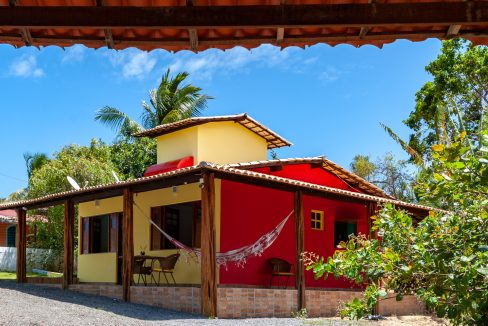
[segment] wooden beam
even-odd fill
[[[123,197],[123,228],[122,232],[123,236],[123,249],[122,255],[123,265],[122,276],[123,298],[124,301],[130,301],[130,289],[133,281],[132,268],[134,252],[133,237],[133,191],[129,188],[124,188]]]
[[[26,220],[27,210],[23,208],[19,208],[17,212],[18,221],[16,231],[16,248],[17,252],[16,273],[17,283],[26,283]]]
[[[295,271],[296,277],[297,299],[297,310],[299,311],[306,308],[305,285],[305,272],[303,263],[301,259],[301,254],[305,251],[304,242],[304,226],[303,203],[303,196],[302,191],[296,191],[294,197],[295,228],[296,248],[296,266]]]
[[[284,39],[284,28],[277,28],[276,44],[280,45],[281,44],[283,43]]]
[[[189,33],[190,49],[193,51],[197,51],[198,49],[199,40],[198,39],[197,29],[189,29],[188,32]]]
[[[20,31],[20,35],[26,46],[32,46],[33,44],[32,36],[31,35],[30,31],[26,28],[21,28]],[[18,5],[18,1],[16,0],[9,0],[9,6],[14,7]]]
[[[282,6],[273,5],[247,6],[186,6],[164,7],[146,7],[84,6],[80,7],[70,6],[53,7],[37,6],[0,6],[0,21],[3,28],[129,28],[159,29],[164,28],[188,29],[211,28],[293,28],[318,27],[424,26],[448,26],[456,24],[484,25],[488,24],[488,3],[484,1],[473,1],[471,2],[440,2],[357,4],[288,5]]]
[[[449,38],[454,37],[458,34],[460,30],[462,25],[450,25],[447,32],[446,33],[446,37]]]
[[[359,38],[362,39],[364,38],[369,31],[370,29],[370,27],[362,26],[359,33]],[[368,0],[369,5],[370,4],[373,4],[373,8],[375,8],[376,0]]]
[[[202,224],[201,227],[201,300],[202,314],[209,317],[217,317],[217,278],[216,255],[216,241],[215,218],[215,186],[214,182],[215,178],[213,173],[203,173],[203,187],[201,191]]]
[[[63,283],[62,285],[63,289],[68,289],[69,285],[73,284],[74,257],[74,235],[75,213],[75,209],[74,204],[72,200],[66,200],[64,204],[64,254],[63,277]]]
[[[301,43],[324,43],[328,42],[339,43],[357,42],[367,44],[374,41],[393,41],[399,39],[418,39],[431,38],[446,39],[446,32],[438,32],[424,31],[426,32],[394,33],[368,33],[361,39],[359,35],[345,34],[314,35],[300,36],[288,36],[283,40],[282,45]],[[136,40],[130,38],[118,37],[115,46],[116,48],[137,47],[150,47],[159,48],[167,46],[175,46],[184,47],[189,45],[188,38],[167,38],[163,39],[151,38],[140,38]],[[231,38],[211,39],[199,38],[198,45],[209,47],[222,46],[244,45],[257,46],[264,43],[276,43],[276,37],[243,37],[241,38]],[[92,47],[95,43],[101,46],[107,45],[105,38],[89,36],[76,36],[71,37],[67,36],[39,36],[34,35],[33,40],[39,44],[46,46],[48,45],[89,43]],[[460,32],[456,37],[473,38],[480,39],[484,38],[488,41],[488,29],[481,29],[476,31],[470,31]],[[8,34],[0,35],[0,42],[14,42],[18,41],[18,36]]]
[[[113,38],[112,31],[111,29],[104,29],[105,40],[106,44],[109,49],[114,49],[114,42]]]

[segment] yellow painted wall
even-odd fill
[[[193,127],[181,130],[168,134],[157,137],[157,162],[158,164],[179,159],[188,156],[192,156],[196,159],[198,151],[198,126]],[[199,162],[195,160],[195,165]]]
[[[234,122],[225,121],[208,123],[192,127],[157,137],[157,162],[162,163],[182,158],[188,156],[193,156],[196,164],[202,161],[224,164],[254,161],[267,159],[267,144],[266,140],[239,124]]]
[[[198,162],[202,161],[206,161],[214,163],[227,164],[263,160],[267,160],[267,144],[266,140],[238,123],[228,121],[224,122],[214,122],[205,124],[198,126]]]
[[[153,251],[150,250],[150,225],[149,220],[151,207],[161,206],[201,200],[201,190],[197,184],[179,185],[175,194],[171,188],[162,189],[134,194],[134,255],[138,255],[142,249],[148,255],[165,256],[178,252],[174,249]],[[81,282],[116,282],[116,253],[104,253],[102,254],[79,254],[78,261],[78,277]],[[174,277],[177,283],[188,284],[201,284],[200,265],[188,258],[182,251],[182,255],[175,267]],[[83,203],[79,205],[79,217],[83,217],[100,215],[122,211],[122,196],[113,198],[100,200],[98,208],[94,202]],[[220,251],[220,238],[221,184],[220,180],[216,180],[215,185],[216,197],[215,208],[217,251]],[[81,235],[81,219],[79,223],[80,228],[79,235]]]
[[[78,276],[80,282],[116,282],[116,253],[81,254],[81,247],[82,239],[79,237]],[[116,197],[99,200],[99,206],[96,205],[94,201],[79,204],[78,211],[79,211],[78,232],[79,236],[81,236],[81,226],[82,228],[81,218],[119,212],[122,212],[123,205],[123,201],[121,196]]]

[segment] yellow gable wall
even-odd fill
[[[196,164],[202,161],[224,164],[263,160],[267,159],[267,143],[265,139],[252,132],[248,129],[237,123],[229,121],[208,123],[188,128],[157,137],[157,160],[158,164],[179,159],[188,156],[193,156]]]
[[[198,158],[197,162],[204,161],[215,163],[225,164],[245,162],[263,160],[267,160],[267,144],[266,140],[238,123],[228,121],[226,122],[216,122],[200,125],[198,131]]]
[[[201,191],[197,184],[177,186],[177,190],[174,194],[172,189],[168,188],[135,194],[134,199],[134,255],[138,255],[143,248],[147,255],[166,256],[177,252],[177,250],[166,250],[150,251],[150,225],[149,220],[151,207],[161,206],[201,200]],[[80,254],[78,258],[78,277],[81,282],[116,282],[116,253],[101,253],[99,254]],[[181,251],[182,255],[176,265],[174,276],[177,283],[190,284],[197,284],[201,283],[200,265],[193,260],[187,259],[187,255]],[[99,206],[95,207],[95,202],[83,203],[79,205],[79,217],[83,217],[100,215],[122,211],[122,197],[99,200]],[[221,184],[220,180],[215,180],[215,187],[216,194],[215,202],[216,246],[218,252],[220,249],[220,194]],[[81,235],[81,219],[80,224],[79,234]]]
[[[193,156],[196,158],[198,151],[198,127],[191,127],[168,134],[157,137],[157,162],[158,164],[179,159],[188,156]]]

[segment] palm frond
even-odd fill
[[[392,139],[396,142],[411,156],[415,163],[419,165],[423,165],[424,161],[421,155],[404,141],[389,127],[382,123],[380,123],[380,124],[385,131],[389,134]]]
[[[97,112],[95,116],[95,120],[100,122],[119,132],[121,131],[122,127],[132,129],[142,130],[143,129],[138,123],[133,120],[127,115],[119,110],[113,107],[105,106]]]

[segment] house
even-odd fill
[[[17,211],[10,209],[5,210],[0,210],[0,247],[16,247],[16,235],[17,215]],[[44,216],[35,215],[33,216],[28,216],[27,219],[28,222],[40,221],[45,223],[47,220]],[[36,238],[37,230],[35,224],[33,227],[28,228],[27,235],[28,233],[28,238],[32,240]]]
[[[370,234],[371,217],[382,203],[392,203],[406,210],[419,219],[428,214],[429,207],[399,201],[384,193],[381,189],[323,157],[267,160],[268,150],[291,145],[287,140],[247,115],[192,118],[156,127],[139,133],[137,137],[152,137],[157,139],[157,164],[148,168],[143,178],[75,190],[20,202],[1,204],[0,208],[15,208],[22,220],[26,210],[60,204],[65,204],[65,273],[63,286],[73,290],[122,298],[129,301],[213,316],[228,317],[289,316],[290,312],[306,308],[310,315],[334,315],[339,301],[355,297],[360,290],[345,280],[315,280],[311,272],[305,273],[299,257],[302,252],[310,251],[325,256],[333,255],[339,242],[348,238],[351,233]],[[134,255],[165,257],[176,253],[181,253],[173,272],[175,283],[157,287],[149,274],[146,278],[151,287],[136,285]],[[74,214],[74,204],[78,204],[78,285],[73,280],[72,261]],[[273,258],[279,258],[293,265],[288,285],[279,277],[272,280],[273,267],[270,263]],[[420,309],[413,299],[400,307],[406,311]],[[24,257],[18,258],[19,281],[24,282],[22,266]]]

